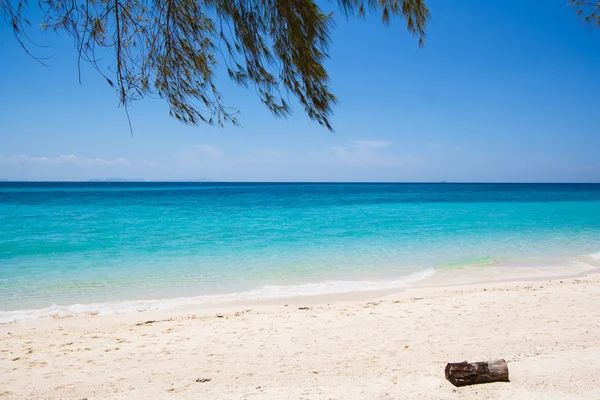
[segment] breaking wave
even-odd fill
[[[55,318],[61,318],[84,315],[102,315],[134,313],[148,311],[166,310],[175,308],[232,302],[237,301],[288,298],[305,296],[339,294],[344,293],[375,291],[407,288],[411,284],[425,279],[435,274],[433,267],[398,279],[386,281],[335,281],[297,285],[281,286],[266,286],[253,290],[237,293],[152,300],[138,300],[84,304],[77,304],[65,306],[55,305],[45,308],[8,311],[0,311],[0,324]]]

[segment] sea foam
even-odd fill
[[[595,260],[600,261],[600,252],[596,253],[594,253],[587,255],[591,258]]]
[[[298,285],[280,286],[265,286],[257,289],[244,292],[216,295],[208,295],[167,299],[149,300],[137,300],[113,302],[69,305],[53,305],[47,308],[6,311],[0,311],[0,324],[55,318],[61,318],[85,315],[102,315],[136,313],[138,312],[166,310],[185,307],[225,303],[237,301],[271,299],[280,299],[307,296],[400,289],[408,287],[412,284],[425,279],[435,274],[433,267],[401,278],[387,281],[333,281]]]

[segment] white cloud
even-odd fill
[[[114,166],[113,165],[127,166],[131,165],[130,161],[124,158],[107,159],[99,158],[78,157],[78,156],[72,154],[68,155],[61,155],[57,157],[36,157],[23,154],[18,155],[6,156],[0,155],[0,163],[7,164],[61,164],[90,165]]]
[[[391,151],[392,142],[388,141],[358,140],[352,140],[345,146],[332,147],[314,157],[328,164],[338,164],[350,166],[365,166],[396,167],[412,165],[418,162],[417,157],[405,156],[399,156]]]
[[[213,145],[207,144],[198,144],[200,145],[195,145],[191,147],[196,150],[199,154],[213,159],[217,159],[222,157],[224,152],[220,149]]]
[[[78,160],[77,156],[70,154],[72,155],[61,155],[58,157],[59,161],[64,162],[72,162],[74,163],[78,161]]]
[[[8,156],[0,155],[0,163],[9,164],[32,163],[43,163],[51,161],[46,157],[31,157],[27,155],[22,154],[20,155],[16,155]]]
[[[184,168],[203,167],[209,165],[217,165],[223,156],[223,151],[215,146],[208,144],[200,144],[181,148],[175,158],[175,166]]]
[[[267,148],[253,148],[246,154],[239,157],[234,157],[230,159],[239,164],[247,163],[252,164],[265,163],[269,163],[277,160],[281,160],[285,153],[281,151]]]
[[[199,144],[180,149],[179,153],[176,157],[175,165],[180,167],[191,168],[200,167],[212,171],[217,171],[220,169],[229,169],[239,165],[269,163],[273,161],[282,159],[285,153],[277,150],[266,148],[257,148],[251,149],[247,152],[239,155],[226,154],[222,149],[210,144]]]

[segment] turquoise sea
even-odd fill
[[[544,269],[559,264],[574,272],[600,266],[600,184],[365,184],[127,183],[22,183],[0,182],[0,323],[84,313],[99,314],[136,311],[241,299],[256,299],[383,289],[401,289],[440,272],[458,268],[504,268],[505,272],[520,265]]]

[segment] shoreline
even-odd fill
[[[388,399],[411,398],[549,398],[598,399],[600,394],[597,377],[600,372],[600,274],[595,271],[579,278],[477,284],[449,287],[413,287],[403,291],[363,300],[342,299],[313,303],[298,298],[284,305],[239,303],[204,309],[168,311],[89,317],[79,317],[0,325],[0,375],[3,381],[2,398],[194,398],[217,399],[262,398],[353,399],[376,398]],[[443,379],[443,369],[446,362],[480,361],[505,357],[511,374],[511,382],[456,388]]]
[[[384,300],[392,297],[407,298],[417,297],[424,294],[434,294],[451,291],[492,290],[502,287],[521,286],[529,286],[533,284],[558,283],[586,278],[600,281],[600,267],[584,270],[574,273],[550,275],[546,274],[509,276],[501,279],[491,279],[488,274],[487,279],[465,280],[469,275],[469,271],[458,269],[447,271],[448,275],[443,276],[435,275],[407,287],[381,290],[372,290],[272,298],[260,298],[197,304],[160,309],[150,309],[138,311],[115,312],[106,314],[86,313],[56,317],[50,317],[20,321],[0,323],[0,336],[4,328],[12,330],[22,325],[26,330],[28,325],[39,325],[52,324],[67,325],[71,322],[78,324],[82,322],[92,323],[96,321],[119,322],[123,320],[149,320],[177,318],[183,317],[193,314],[217,313],[240,309],[245,309],[249,307],[270,309],[271,308],[313,306],[348,304]],[[459,278],[449,282],[442,280],[453,275]],[[176,299],[160,299],[147,301],[168,301]]]
[[[414,289],[430,288],[447,289],[495,284],[534,282],[557,279],[569,279],[583,277],[600,273],[600,264],[596,254],[589,255],[595,262],[590,263],[579,261],[579,272],[570,272],[574,265],[557,267],[540,267],[536,268],[526,267],[519,268],[493,265],[460,267],[443,270],[436,270],[431,268],[390,280],[391,287],[385,287],[389,282],[384,280],[372,281],[333,281],[310,284],[272,287],[281,289],[307,287],[331,284],[358,287],[365,285],[369,287],[381,285],[385,288],[338,291],[327,293],[257,297],[247,296],[252,293],[258,293],[270,287],[263,287],[247,292],[216,295],[203,295],[191,297],[130,300],[110,302],[53,306],[39,309],[27,309],[0,311],[0,326],[51,320],[66,320],[74,318],[101,318],[113,315],[140,315],[156,313],[183,313],[218,308],[236,307],[242,305],[282,305],[288,303],[320,304],[330,302],[353,302],[373,299]]]

